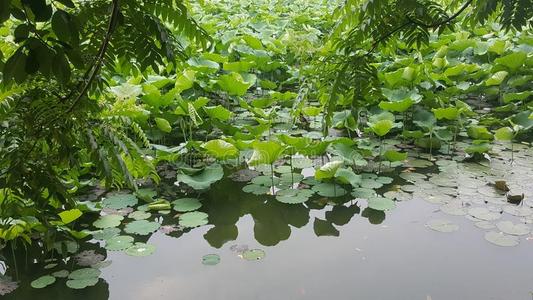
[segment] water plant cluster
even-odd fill
[[[212,226],[203,238],[217,250],[237,237],[236,221],[245,214],[253,216],[255,238],[261,246],[271,246],[289,238],[292,228],[299,228],[310,222],[309,209],[330,209],[324,217],[312,220],[316,236],[337,236],[356,213],[379,225],[402,201],[429,201],[444,215],[426,222],[427,228],[448,234],[461,229],[452,219],[461,216],[472,221],[488,242],[500,246],[514,246],[530,234],[533,217],[533,191],[528,185],[532,165],[533,99],[533,37],[531,33],[531,8],[515,17],[516,25],[487,11],[481,26],[461,26],[451,20],[471,21],[460,6],[458,15],[437,26],[423,26],[427,16],[413,16],[398,30],[379,27],[379,33],[391,33],[384,39],[366,39],[362,50],[346,44],[368,34],[350,17],[356,1],[209,1],[195,2],[166,0],[154,5],[146,1],[96,1],[92,4],[81,1],[1,1],[0,52],[2,79],[0,86],[0,173],[0,250],[11,271],[29,253],[43,269],[27,283],[37,290],[63,281],[69,289],[82,289],[96,285],[107,262],[106,251],[121,251],[130,256],[147,256],[158,252],[148,240],[152,234],[165,234],[177,238],[198,227]],[[263,260],[267,254],[264,249],[233,244],[232,251],[247,261]],[[0,296],[17,289],[17,275],[0,275]],[[224,261],[218,253],[207,253],[197,261],[209,267]],[[244,201],[221,195],[247,195]],[[428,11],[444,19],[446,11]],[[225,201],[212,201],[214,194]],[[414,25],[412,32],[401,31]],[[104,14],[108,21],[96,18]]]

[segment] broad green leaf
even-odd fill
[[[467,135],[473,139],[482,140],[489,140],[493,139],[493,137],[486,127],[482,126],[471,125],[467,130]]]
[[[226,121],[230,119],[232,117],[233,113],[227,109],[220,105],[216,105],[218,106],[209,106],[203,107],[203,109],[209,117],[218,119],[218,120],[222,121]]]
[[[343,162],[341,161],[331,161],[320,167],[315,173],[315,179],[319,180],[328,179],[335,177],[335,174],[340,167],[342,166]]]
[[[494,135],[495,139],[502,141],[510,141],[513,139],[514,135],[514,134],[513,130],[509,127],[503,127],[496,130]]]
[[[285,147],[278,142],[274,141],[254,141],[252,145],[253,145],[254,152],[248,161],[248,165],[253,166],[261,164],[273,164],[281,155],[284,151]]]
[[[82,217],[82,212],[78,209],[73,209],[69,210],[61,212],[58,214],[64,224],[68,224],[74,221],[80,217],[81,215]]]
[[[361,182],[361,175],[355,174],[351,169],[339,168],[336,172],[334,177],[342,183],[349,184],[353,186],[354,187],[358,187]]]
[[[238,73],[232,72],[233,73],[223,75],[217,80],[217,84],[225,91],[230,95],[241,96],[245,95],[248,89],[254,84],[256,80],[255,76],[250,75],[245,79],[242,75]]]
[[[387,160],[392,162],[399,161],[403,161],[407,159],[408,154],[409,153],[405,152],[404,153],[393,150],[387,150],[384,154],[384,156]]]
[[[239,153],[238,149],[232,144],[220,139],[215,140],[211,140],[203,144],[202,143],[202,147],[207,150],[208,154],[218,159],[227,159],[236,157]]]
[[[494,63],[506,66],[508,68],[512,71],[514,71],[521,67],[524,63],[526,61],[527,55],[525,52],[515,52],[495,59]]]
[[[495,73],[489,78],[485,81],[485,85],[488,86],[500,85],[505,79],[507,77],[508,73],[507,71],[499,71]]]
[[[394,122],[390,120],[380,120],[374,123],[370,123],[370,127],[373,132],[377,135],[381,137],[387,134],[393,128],[394,124]]]
[[[222,167],[218,164],[212,164],[201,171],[193,175],[184,174],[182,170],[177,176],[177,181],[174,183],[177,185],[184,183],[196,190],[203,190],[209,188],[212,184],[223,178],[224,173]]]
[[[440,108],[432,109],[433,112],[437,120],[445,119],[450,120],[456,120],[459,114],[459,109],[455,107],[447,107],[445,108]]]

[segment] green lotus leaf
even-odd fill
[[[489,140],[493,139],[493,136],[486,127],[473,125],[468,128],[467,131],[468,136],[472,138],[472,139],[483,140]]]
[[[219,120],[222,121],[226,121],[230,119],[233,115],[233,113],[227,109],[220,105],[216,105],[218,106],[209,106],[203,107],[203,109],[210,118],[214,118]]]
[[[211,140],[203,144],[202,143],[202,148],[206,149],[209,155],[213,156],[217,159],[227,159],[237,157],[240,151],[232,144],[221,139],[214,139],[216,140]]]
[[[151,188],[140,188],[142,189],[138,189],[136,193],[135,191],[135,195],[140,199],[146,202],[152,202],[157,195],[157,191]]]
[[[492,86],[499,85],[504,81],[508,74],[508,72],[506,71],[499,71],[495,73],[489,78],[485,81],[485,85],[488,86]]]
[[[138,211],[134,211],[127,216],[130,218],[136,220],[142,220],[147,219],[152,215],[148,212]]]
[[[276,200],[283,203],[292,204],[297,204],[306,202],[314,193],[312,190],[304,189],[287,189],[285,190],[281,190],[276,193]]]
[[[341,161],[332,161],[325,164],[318,169],[315,173],[315,179],[319,180],[328,179],[335,177],[335,174],[340,167],[342,166],[343,162]]]
[[[107,195],[105,198],[102,202],[102,207],[106,208],[117,209],[122,209],[127,207],[131,207],[135,206],[138,202],[138,201],[137,197],[133,194],[120,193],[116,193],[107,197]]]
[[[160,225],[158,222],[152,222],[145,220],[136,220],[130,223],[129,223],[125,226],[124,230],[126,233],[142,235],[147,235],[158,230],[156,229],[159,229]]]
[[[474,140],[471,145],[470,145],[463,150],[468,154],[472,154],[476,153],[481,154],[489,152],[492,149],[491,144],[484,140]]]
[[[206,73],[211,73],[216,72],[219,68],[219,64],[216,62],[203,58],[192,58],[187,61],[187,62],[192,68],[198,71]],[[194,80],[194,76],[187,76],[187,80],[185,80],[187,84],[186,86],[188,86],[191,79]],[[181,80],[181,76],[177,78],[179,79],[177,80]],[[189,75],[191,74],[186,74]]]
[[[205,213],[195,211],[197,212],[188,212],[179,216],[179,225],[190,228],[205,225],[208,223],[208,215]]]
[[[517,223],[519,224],[514,224],[513,222],[509,221],[502,221],[497,223],[496,222],[496,227],[501,231],[506,234],[519,236],[520,235],[525,235],[529,234],[531,230],[529,226],[525,224]]]
[[[379,197],[373,197],[368,199],[368,207],[371,208],[375,210],[383,211],[390,210],[394,208],[395,208],[395,202],[392,200],[387,198]]]
[[[243,191],[247,193],[251,193],[255,195],[263,195],[268,194],[271,190],[271,188],[266,186],[254,184],[248,184],[242,188]]]
[[[166,119],[162,118],[155,118],[156,125],[158,129],[166,133],[170,133],[172,130],[172,128],[170,124]]]
[[[198,198],[182,198],[176,200],[172,202],[173,208],[175,210],[179,212],[186,212],[193,211],[199,209],[202,205]]]
[[[274,141],[254,141],[252,145],[253,145],[254,152],[248,161],[248,165],[253,166],[261,164],[273,164],[281,155],[286,148],[278,142]]]
[[[393,127],[394,126],[394,122],[390,120],[380,120],[374,123],[369,123],[371,130],[377,135],[381,137],[387,134]]]
[[[494,63],[498,64],[503,65],[508,68],[512,71],[515,71],[523,65],[526,60],[527,56],[528,55],[524,52],[519,51],[521,52],[516,52],[494,59]]]
[[[116,227],[120,225],[122,220],[124,219],[124,217],[119,215],[106,215],[104,216],[100,216],[94,223],[93,221],[93,226],[103,229],[107,228]]]
[[[447,233],[457,231],[459,228],[459,226],[450,222],[446,220],[436,219],[438,220],[432,220],[427,223],[426,222],[426,226],[436,231],[443,232]]]
[[[124,250],[132,246],[133,244],[134,238],[130,236],[116,236],[106,240],[106,244],[105,247],[107,250],[114,251],[119,251]]]
[[[508,103],[518,101],[522,101],[528,98],[529,96],[533,94],[533,92],[531,91],[522,91],[524,92],[508,93],[503,94],[503,99],[504,103]]]
[[[68,272],[70,271],[65,270],[61,270],[59,271],[53,272],[51,275],[57,278],[67,278],[70,273]]]
[[[84,288],[96,285],[99,279],[100,278],[88,278],[86,279],[75,279],[69,280],[66,282],[66,286],[72,289],[84,289]]]
[[[401,152],[393,150],[388,150],[384,153],[384,157],[389,161],[392,162],[399,161],[403,161],[407,159],[408,155],[408,153],[406,152]]]
[[[266,254],[263,250],[259,249],[253,249],[249,250],[243,251],[241,255],[243,259],[250,261],[253,261],[260,260],[264,258]]]
[[[321,196],[326,197],[338,197],[343,196],[347,193],[345,189],[341,186],[337,184],[324,182],[320,183],[313,186],[312,189],[314,191]]]
[[[502,141],[510,141],[514,138],[514,134],[513,130],[509,127],[502,127],[495,131],[494,135],[495,139]]]
[[[207,254],[202,257],[202,264],[211,266],[213,265],[217,265],[219,262],[220,264],[220,256],[216,254]]]
[[[517,246],[519,243],[519,237],[502,233],[501,233],[494,231],[490,231],[485,234],[485,239],[491,243],[495,244],[496,245],[504,247],[508,247]]]
[[[34,288],[39,289],[46,287],[52,284],[56,281],[56,278],[52,276],[48,275],[44,275],[32,281],[30,285]]]
[[[143,256],[148,256],[154,253],[156,249],[157,248],[153,245],[140,242],[136,242],[134,245],[126,249],[125,252],[127,255],[140,257]]]
[[[194,175],[187,175],[182,172],[177,175],[177,181],[174,183],[177,185],[184,183],[196,190],[203,190],[208,188],[214,183],[223,178],[224,172],[222,168],[219,164],[213,164],[208,166],[198,173]]]
[[[412,106],[415,102],[411,99],[407,98],[409,99],[406,99],[394,102],[390,102],[382,101],[379,103],[379,107],[382,109],[390,111],[399,112],[404,112]]]
[[[94,239],[99,240],[107,240],[111,238],[119,235],[121,231],[119,228],[113,227],[109,227],[111,228],[107,228],[93,232],[92,235]]]
[[[445,119],[450,120],[456,120],[459,114],[459,109],[455,107],[447,107],[445,108],[440,108],[432,109],[433,112],[437,120]]]
[[[68,277],[70,279],[82,279],[97,278],[100,276],[101,272],[100,270],[93,268],[83,268],[71,272]]]
[[[341,182],[341,183],[348,184],[352,185],[354,187],[358,187],[361,182],[362,179],[360,175],[356,174],[350,169],[341,168],[337,170],[335,174],[335,178]]]
[[[217,81],[217,83],[221,89],[225,91],[230,95],[241,96],[245,95],[247,91],[256,81],[256,77],[250,74],[244,77],[240,74],[233,71],[232,73],[221,75]]]

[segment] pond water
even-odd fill
[[[109,265],[100,265],[101,274],[96,285],[79,290],[66,288],[65,279],[59,278],[54,284],[42,289],[30,288],[30,282],[39,276],[50,273],[41,263],[27,266],[20,260],[15,274],[12,261],[8,269],[8,275],[18,278],[19,286],[13,293],[5,295],[1,299],[286,299],[434,299],[475,300],[479,299],[532,300],[533,284],[533,237],[529,232],[532,215],[529,209],[532,189],[529,183],[531,176],[531,150],[524,148],[515,157],[513,167],[504,159],[495,159],[490,164],[456,163],[445,158],[437,160],[438,169],[433,166],[416,176],[395,176],[394,181],[377,190],[383,192],[410,185],[404,179],[409,178],[415,183],[404,191],[412,191],[408,198],[402,197],[394,209],[386,212],[368,209],[366,201],[350,195],[334,198],[315,197],[303,204],[282,204],[270,196],[249,194],[242,191],[243,184],[226,178],[212,187],[208,194],[202,196],[202,211],[209,215],[209,225],[166,233],[158,231],[150,235],[136,236],[135,240],[153,244],[157,248],[152,255],[144,257],[129,256],[120,251],[108,251],[97,240],[83,245],[81,249],[91,249],[104,256]],[[514,190],[525,191],[526,199],[518,206],[510,204],[488,184],[496,178],[505,179]],[[206,254],[217,254],[221,261],[212,265],[201,263]],[[522,227],[510,229],[501,224],[505,219],[527,227],[527,233],[519,232]],[[165,225],[176,223],[172,213],[155,219]],[[249,260],[243,258],[245,249],[259,249],[259,255]],[[433,220],[445,220],[451,223],[440,226],[433,230],[426,225]],[[79,269],[71,260],[52,269]],[[502,238],[491,244],[485,235],[492,230]],[[443,183],[442,178],[447,178],[452,184]],[[512,247],[498,245],[510,243]]]

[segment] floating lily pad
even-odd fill
[[[374,197],[377,195],[375,191],[376,190],[365,188],[354,188],[351,194],[353,196],[357,198],[362,198],[367,199],[373,197]]]
[[[175,210],[179,212],[186,212],[193,211],[199,209],[202,205],[199,199],[193,198],[182,198],[176,200],[172,202],[173,208]]]
[[[526,206],[522,206],[518,207],[513,205],[508,205],[503,208],[503,211],[514,216],[523,217],[525,217],[531,215],[533,211],[532,209]]]
[[[312,190],[304,189],[288,189],[284,190],[281,190],[276,193],[276,199],[280,202],[290,204],[294,204],[303,203],[309,199],[314,193]]]
[[[374,209],[374,210],[383,211],[389,210],[395,208],[395,202],[392,200],[387,198],[381,197],[373,197],[368,199],[368,207]]]
[[[494,244],[499,246],[508,247],[517,246],[519,243],[519,239],[517,236],[509,235],[506,234],[493,231],[492,231],[485,233],[485,239],[490,242]]]
[[[255,195],[264,195],[269,193],[271,189],[272,188],[268,187],[262,185],[252,184],[248,184],[242,188],[243,191],[247,193],[251,193]]]
[[[272,181],[274,185],[278,185],[280,181],[280,179],[276,177],[272,178],[271,176],[266,176],[262,175],[254,178],[250,181],[254,184],[268,187],[272,187]]]
[[[525,224],[514,224],[510,221],[501,221],[497,223],[496,222],[496,227],[501,231],[507,234],[520,236],[518,235],[526,235],[530,233],[530,227]]]
[[[68,277],[70,279],[82,279],[97,278],[100,276],[101,272],[100,270],[93,268],[83,268],[71,272]]]
[[[134,211],[127,216],[130,218],[136,220],[142,220],[150,218],[151,214],[149,212],[139,211]]]
[[[447,233],[457,231],[459,228],[459,226],[450,222],[451,221],[438,219],[439,220],[432,220],[426,223],[426,226],[436,231],[443,232]]]
[[[148,256],[154,253],[156,249],[157,248],[153,245],[140,242],[136,242],[134,245],[125,250],[125,254],[132,256],[137,256],[139,257],[144,256]]]
[[[77,279],[72,279],[67,281],[66,283],[67,287],[71,288],[72,289],[84,289],[84,288],[96,285],[99,279],[99,278],[95,277],[97,278]]]
[[[105,198],[102,202],[102,207],[106,208],[117,209],[123,209],[123,208],[135,206],[138,202],[137,198],[134,194],[116,193]]]
[[[457,216],[461,216],[466,215],[466,210],[461,204],[453,203],[447,203],[449,204],[442,205],[440,208],[440,210],[444,213],[451,215]]]
[[[94,239],[99,240],[106,240],[119,235],[121,231],[120,229],[115,227],[110,227],[112,228],[107,228],[93,232],[92,235]]]
[[[57,278],[67,278],[69,274],[69,271],[67,270],[62,270],[54,272],[51,275]]]
[[[475,226],[482,229],[492,229],[496,227],[493,223],[486,221],[481,221],[474,223]]]
[[[104,229],[107,228],[116,227],[120,225],[122,220],[124,219],[124,217],[119,215],[106,215],[104,216],[100,216],[94,223],[93,221],[93,226]]]
[[[260,260],[264,258],[266,254],[263,250],[259,249],[250,249],[252,250],[247,250],[241,253],[242,257],[242,258],[249,261],[253,261]]]
[[[117,236],[106,240],[106,244],[105,247],[107,250],[114,251],[119,251],[124,250],[132,246],[133,244],[134,238],[130,236]]]
[[[363,188],[373,189],[377,189],[383,186],[383,183],[376,181],[378,180],[372,179],[362,179],[359,185]]]
[[[208,216],[206,213],[200,212],[189,212],[179,216],[179,225],[190,228],[205,225],[208,223]]]
[[[153,232],[157,231],[157,230],[160,226],[160,224],[156,222],[152,222],[145,220],[136,220],[130,223],[129,223],[125,226],[124,230],[126,233],[142,235],[147,235]]]
[[[207,254],[202,257],[202,264],[211,266],[213,265],[217,265],[220,261],[221,260],[219,255],[215,254]]]
[[[488,209],[484,207],[476,207],[468,209],[468,212],[470,215],[478,219],[488,221],[492,221],[500,218],[501,214],[494,212],[493,212]]]
[[[177,180],[174,185],[179,185],[182,183],[184,183],[196,190],[203,190],[208,188],[214,183],[218,181],[223,177],[224,173],[223,168],[218,164],[212,164],[196,174],[192,175],[181,173],[177,175]]]
[[[326,197],[338,197],[343,196],[347,193],[345,189],[341,186],[337,184],[331,183],[320,183],[314,186],[313,186],[312,190],[314,191],[321,196]]]
[[[39,289],[46,287],[52,284],[56,281],[56,278],[52,276],[48,275],[44,275],[32,281],[30,285],[34,288]]]

